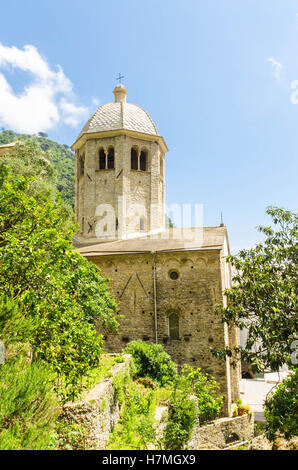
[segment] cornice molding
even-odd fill
[[[87,140],[100,139],[118,136],[124,135],[138,139],[156,142],[159,144],[164,154],[168,152],[168,148],[163,137],[159,136],[142,133],[135,131],[123,129],[116,130],[97,132],[92,132],[86,133],[79,137],[73,144],[71,148],[75,151],[81,148],[87,141]]]

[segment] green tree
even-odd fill
[[[297,263],[297,249],[298,219],[297,214],[275,207],[269,207],[266,213],[272,217],[273,225],[267,227],[261,226],[257,228],[265,237],[264,241],[249,250],[241,250],[237,256],[231,256],[228,260],[237,272],[233,279],[233,286],[225,291],[227,306],[218,305],[215,313],[222,316],[222,321],[229,325],[247,329],[247,337],[245,347],[228,348],[223,351],[212,350],[216,356],[223,358],[227,355],[235,361],[240,358],[252,364],[258,370],[269,368],[276,370],[284,364],[291,365],[294,341],[297,337],[298,318],[297,313],[297,292],[298,286]]]
[[[40,204],[46,199],[54,202],[60,197],[57,191],[58,179],[58,173],[45,154],[36,140],[26,140],[20,143],[16,143],[13,154],[9,154],[0,158],[0,169],[5,166],[9,167],[14,174],[18,174],[28,178],[33,178],[30,187],[31,195],[35,197]],[[74,219],[74,215],[73,210],[70,204],[62,199],[60,204],[61,218],[65,224],[65,230],[73,225]]]
[[[37,141],[31,140],[26,140],[26,141],[15,144],[14,151],[13,153],[2,156],[0,160],[0,170],[4,165],[11,168],[14,173],[22,175],[26,177],[32,177],[34,174],[34,186],[32,183],[32,190],[37,194],[40,192],[46,192],[48,197],[54,198],[56,195],[53,189],[56,189],[57,177],[57,173],[50,161],[46,158],[45,154],[41,149]]]
[[[46,133],[41,133],[37,136],[28,134],[20,134],[13,131],[4,129],[0,134],[0,145],[13,142],[24,143],[30,142],[36,144],[43,153],[44,158],[50,163],[56,174],[56,186],[61,195],[62,199],[71,206],[74,207],[74,154],[71,149],[52,140],[48,139]],[[23,163],[26,165],[26,158]]]
[[[272,393],[266,398],[264,412],[266,420],[266,437],[272,442],[279,434],[283,435],[287,439],[298,435],[298,399],[297,395],[298,385],[298,369],[296,368],[281,384],[274,388]]]
[[[117,326],[115,315],[116,305],[107,289],[107,281],[101,274],[97,268],[73,250],[71,239],[73,231],[69,228],[65,234],[65,220],[62,216],[64,204],[58,197],[53,203],[44,192],[36,192],[35,179],[13,174],[12,169],[3,165],[0,170],[0,295],[10,292],[13,301],[22,305],[23,317],[30,319],[22,334],[18,331],[18,342],[29,342],[34,360],[41,360],[49,364],[52,369],[63,378],[66,398],[73,398],[79,393],[81,378],[93,367],[97,366],[102,349],[102,337],[97,335],[94,323],[101,323],[103,330],[111,329],[115,331]],[[7,331],[13,332],[12,313],[10,308],[2,312],[1,325],[11,324]],[[9,334],[5,339],[8,343],[14,341],[16,334]]]

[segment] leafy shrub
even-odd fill
[[[284,435],[287,440],[294,436],[298,436],[298,401],[297,397],[298,383],[298,367],[279,385],[273,391],[267,398],[265,402],[265,408],[264,412],[266,420],[266,436],[270,441],[274,441],[278,434]]]
[[[157,381],[162,386],[171,383],[177,376],[177,366],[171,359],[168,353],[165,352],[162,345],[152,344],[148,344],[141,341],[133,341],[126,346],[126,353],[131,354],[134,362],[134,375],[136,378],[147,377]]]
[[[200,422],[201,424],[207,421],[213,420],[219,416],[221,409],[223,401],[222,396],[217,396],[217,391],[219,387],[215,380],[209,377],[205,377],[202,373],[196,385],[196,393],[198,400],[199,414]]]
[[[115,356],[117,357],[113,358],[113,362],[116,363],[123,363],[125,362],[125,358],[119,355],[120,356]]]
[[[127,384],[131,382],[130,376],[127,372],[123,377],[122,374],[118,374],[114,377],[113,381],[114,401],[119,403],[120,407],[124,404],[125,398],[125,393],[127,385]]]
[[[196,369],[186,365],[175,381],[174,391],[170,398],[169,413],[164,442],[167,449],[182,449],[186,442],[190,439],[197,415],[198,415],[200,424],[215,419],[220,413],[223,399],[218,394],[219,386],[215,380],[207,374],[204,374],[200,368]],[[197,407],[194,400],[189,397],[195,395],[197,403]]]
[[[52,448],[54,427],[58,412],[57,402],[52,391],[52,378],[47,368],[38,363],[30,364],[26,363],[24,359],[0,365],[0,450],[7,450],[48,449]]]
[[[146,448],[148,447],[148,443],[152,443],[155,442],[155,432],[153,424],[153,420],[149,418],[149,420],[147,415],[143,416],[142,415],[137,417],[135,421],[135,432],[138,437],[139,435],[139,438],[138,447],[147,449]]]
[[[65,450],[81,450],[85,449],[85,437],[84,430],[83,426],[75,422],[73,423],[69,423],[64,420],[58,420],[55,430],[55,434],[56,446],[58,449]]]
[[[193,393],[196,395],[198,404],[200,424],[214,419],[219,416],[222,407],[223,397],[218,395],[220,387],[213,377],[206,373],[203,373],[201,368],[195,368],[185,365],[175,387],[182,389],[189,394]]]
[[[131,384],[126,388],[125,393],[125,397],[126,409],[124,413],[124,419],[129,409],[129,414],[136,415],[136,414],[143,415],[148,414],[152,399],[153,395],[152,392],[144,393],[144,389],[132,381]]]
[[[165,448],[173,450],[178,449],[183,449],[184,445],[190,438],[196,419],[196,406],[195,401],[187,397],[183,391],[176,389],[170,398],[170,403],[168,415],[168,420],[166,428],[164,442]]]
[[[119,423],[113,430],[110,438],[109,449],[124,449],[147,449],[149,443],[153,443],[155,439],[154,422],[154,412],[156,404],[156,396],[153,390],[148,391],[141,385],[126,377],[121,386],[121,378],[118,376],[114,382],[114,386],[115,396],[120,399],[124,406]]]

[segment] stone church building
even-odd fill
[[[162,344],[176,363],[199,367],[214,376],[221,386],[221,392],[225,398],[226,411],[239,394],[240,369],[231,367],[228,359],[225,363],[214,358],[209,347],[224,347],[239,343],[237,330],[227,328],[212,312],[216,303],[225,301],[222,293],[231,283],[231,269],[225,258],[230,254],[226,227],[222,225],[213,227],[166,228],[165,217],[165,181],[164,160],[168,147],[147,112],[140,107],[126,101],[127,89],[121,84],[114,89],[115,101],[100,106],[84,127],[72,147],[75,152],[75,205],[76,219],[81,229],[74,242],[81,254],[100,268],[104,275],[110,277],[110,288],[119,308],[119,314],[124,316],[120,321],[119,333],[107,335],[104,348],[110,352],[120,352],[128,342],[138,339]]]

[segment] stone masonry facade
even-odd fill
[[[118,315],[125,315],[120,321],[119,333],[106,335],[105,347],[108,352],[120,352],[128,342],[139,339],[151,343],[155,342],[157,333],[157,340],[171,356],[178,365],[188,364],[194,367],[199,367],[213,376],[219,383],[227,406],[239,396],[237,375],[238,371],[234,371],[229,364],[215,359],[210,352],[210,347],[223,348],[229,344],[229,334],[219,318],[212,313],[214,306],[222,297],[222,266],[220,250],[186,251],[170,253],[142,254],[103,256],[90,258],[110,280],[110,288],[118,306]],[[174,312],[178,315],[179,339],[170,339],[169,318]],[[178,279],[171,279],[170,274],[173,270],[178,273]],[[155,264],[156,288],[154,292],[154,263]],[[155,299],[156,303],[156,319],[155,316]]]

